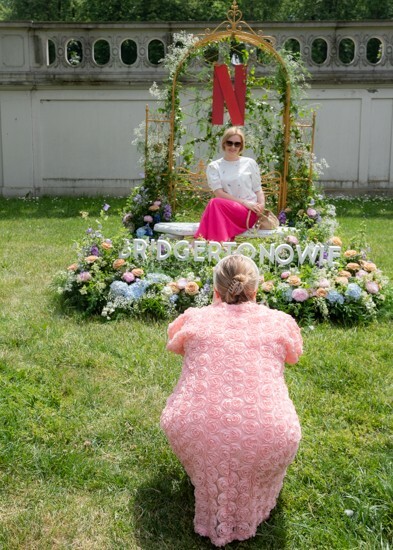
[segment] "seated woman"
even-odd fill
[[[215,198],[211,199],[202,215],[199,227],[193,237],[222,242],[233,240],[235,236],[239,235],[254,225],[258,217],[264,210],[265,200],[261,185],[261,178],[259,168],[254,159],[240,156],[245,146],[244,132],[238,127],[231,127],[225,131],[221,143],[224,153],[223,157],[210,163],[207,169],[207,178],[209,186],[214,193]],[[247,223],[249,211],[250,215]]]

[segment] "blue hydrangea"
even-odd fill
[[[354,283],[349,283],[346,290],[345,295],[347,298],[356,301],[360,299],[362,292],[362,291],[358,284]]]
[[[283,299],[288,302],[291,302],[292,300],[292,288],[288,288],[283,291]]]
[[[137,237],[140,238],[144,237],[146,235],[146,231],[145,227],[141,227],[137,229],[136,232]]]
[[[111,283],[110,287],[111,293],[115,296],[121,296],[126,297],[127,292],[128,288],[128,284],[124,282],[120,281],[115,281]]]
[[[142,297],[149,285],[149,284],[146,280],[141,279],[130,285],[127,285],[127,291],[125,295],[125,297],[131,301],[134,300],[138,300]]]
[[[172,304],[176,303],[176,302],[179,298],[180,297],[176,294],[174,294],[170,296],[169,300]]]
[[[157,283],[166,283],[172,280],[171,279],[170,277],[164,274],[160,273],[151,273],[146,276],[145,281],[149,282],[150,284]]]
[[[335,303],[340,304],[340,305],[344,303],[344,296],[338,292],[334,290],[330,290],[327,295],[326,298],[326,300],[333,304]]]

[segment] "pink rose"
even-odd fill
[[[318,214],[316,210],[312,208],[308,208],[306,212],[306,213],[310,218],[314,218],[317,217]]]
[[[285,241],[289,244],[293,245],[297,245],[299,242],[296,236],[290,235],[286,237]]]
[[[374,281],[368,281],[365,286],[366,290],[371,294],[375,294],[374,295],[379,293],[379,288],[378,284]]]
[[[281,279],[286,279],[292,274],[288,271],[283,271],[285,272],[281,273]]]
[[[83,271],[77,275],[77,281],[80,282],[87,282],[91,280],[92,279],[92,275],[88,272],[87,271]]]
[[[323,278],[319,280],[318,285],[319,288],[328,288],[330,287],[330,283],[328,279],[324,278]]]
[[[144,222],[148,223],[152,223],[153,221],[153,220],[152,216],[148,215],[147,215],[143,217],[144,221]]]
[[[188,282],[187,279],[183,278],[180,278],[176,283],[178,287],[181,290],[186,288]]]
[[[124,281],[129,284],[135,281],[135,275],[131,272],[125,272],[122,276],[123,281]]]

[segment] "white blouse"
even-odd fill
[[[228,161],[223,158],[213,161],[208,165],[206,173],[209,187],[214,191],[221,188],[226,192],[237,198],[253,202],[257,202],[257,197],[256,193],[261,190],[261,177],[259,167],[254,159],[246,157],[239,157],[238,161]]]

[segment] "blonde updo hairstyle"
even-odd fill
[[[222,150],[225,150],[225,145],[227,140],[231,138],[232,136],[236,135],[240,136],[242,144],[240,148],[239,149],[239,153],[243,152],[245,145],[245,138],[243,130],[239,127],[235,126],[228,128],[224,133],[221,140],[221,144]]]
[[[230,304],[237,304],[245,302],[252,301],[259,282],[259,272],[255,263],[249,258],[245,256],[235,254],[231,256],[227,256],[218,263],[214,269],[213,280],[214,287],[223,302]]]

